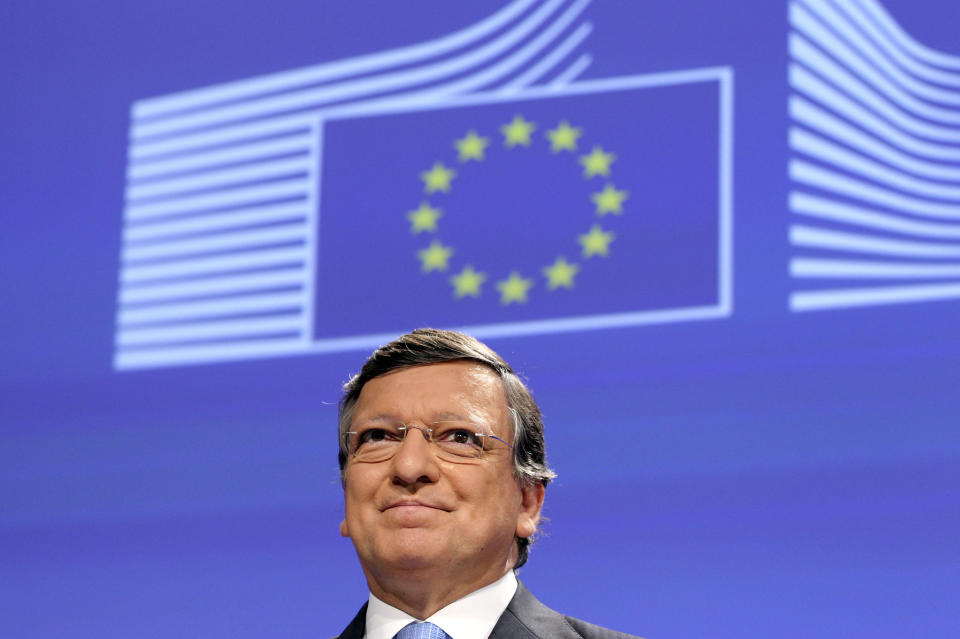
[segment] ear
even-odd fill
[[[518,516],[516,531],[516,536],[522,538],[529,538],[535,533],[539,521],[545,495],[545,488],[542,483],[538,482],[531,485],[521,485],[521,497],[520,512]]]
[[[349,530],[347,524],[346,519],[341,521],[339,527],[341,536],[349,538],[350,537]]]

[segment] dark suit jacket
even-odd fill
[[[492,631],[489,639],[639,639],[634,636],[613,631],[566,616],[549,609],[537,600],[520,582],[518,590]],[[366,603],[338,638],[339,639],[363,639],[365,630]]]

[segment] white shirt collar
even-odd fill
[[[518,583],[513,571],[509,570],[502,578],[444,607],[426,620],[438,626],[454,639],[487,639],[497,622],[516,592]],[[416,619],[408,614],[380,600],[371,593],[366,613],[365,639],[392,639],[397,632]]]

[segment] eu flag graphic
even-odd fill
[[[462,94],[420,92],[370,99],[167,138],[147,138],[133,147],[127,196],[115,360],[117,368],[148,367],[373,347],[418,325],[461,328],[481,337],[581,330],[722,317],[732,310],[730,178],[732,77],[728,68],[710,68]]]
[[[530,333],[720,316],[727,312],[723,208],[721,80],[716,74],[652,81],[647,77],[576,83],[562,91],[539,90],[510,95],[472,95],[441,104],[383,113],[335,116],[324,120],[314,331],[319,340],[400,332],[419,325],[467,327],[476,334]]]

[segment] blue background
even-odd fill
[[[130,103],[139,99],[401,46],[441,36],[486,17],[494,6],[426,1],[415,3],[278,2],[255,7],[229,2],[6,4],[0,11],[0,224],[0,634],[4,637],[313,637],[337,634],[367,595],[353,549],[336,531],[342,512],[333,436],[339,387],[361,364],[365,353],[351,352],[124,372],[111,369]],[[489,341],[528,378],[546,416],[549,458],[561,476],[548,490],[545,532],[520,576],[546,604],[578,617],[648,637],[950,637],[956,633],[960,567],[960,440],[957,434],[960,361],[956,301],[800,314],[788,312],[787,35],[786,2],[593,3],[585,13],[595,27],[585,46],[594,57],[584,79],[729,64],[735,71],[734,199],[735,227],[734,314],[728,319]],[[884,4],[911,35],[932,47],[956,53],[957,3],[888,1]],[[349,318],[350,298],[324,300],[339,317]]]

